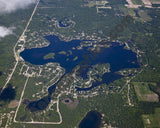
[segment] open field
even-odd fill
[[[126,0],[128,4],[125,5],[129,8],[138,8],[143,6],[147,8],[154,8],[153,4],[160,4],[160,1],[158,0]],[[158,8],[159,8],[159,7],[158,6]]]
[[[8,108],[13,108],[17,107],[19,102],[16,100],[14,100],[10,102],[8,106]]]
[[[150,0],[142,0],[145,6],[145,7],[152,8],[152,2],[151,4]]]
[[[140,17],[141,20],[145,22],[148,21],[146,22],[151,21],[152,21],[152,18],[147,14],[148,13],[142,10],[139,10],[138,13]]]
[[[142,115],[143,121],[146,128],[158,128],[160,125],[160,108],[156,108],[155,111],[155,113],[154,114],[146,115]]]
[[[151,0],[149,1],[153,4],[160,4],[160,0]]]
[[[129,8],[138,8],[142,6],[140,5],[135,4],[136,0],[134,3],[132,0],[126,0],[128,4],[125,5]]]
[[[154,102],[158,102],[159,100],[158,95],[153,92],[149,89],[148,83],[140,82],[134,82],[134,87],[139,101],[143,101]]]

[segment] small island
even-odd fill
[[[50,53],[46,55],[43,57],[44,60],[49,59],[54,59],[55,53]]]
[[[66,51],[61,51],[57,53],[61,55],[66,55],[67,54]]]

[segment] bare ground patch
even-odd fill
[[[79,103],[79,101],[80,100],[76,99],[74,101],[69,98],[66,98],[62,100],[62,103],[66,104],[67,107],[71,109],[75,109]]]
[[[160,101],[159,100],[158,95],[156,94],[150,94],[146,95],[147,97],[147,101],[156,102]]]
[[[15,100],[14,100],[10,102],[8,106],[8,108],[14,108],[18,106],[19,101]]]

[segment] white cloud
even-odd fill
[[[0,0],[0,14],[9,13],[21,8],[24,8],[33,3],[35,3],[35,0]]]
[[[13,30],[14,28],[13,27],[7,28],[3,26],[0,26],[0,38],[2,38],[8,35],[13,34]]]

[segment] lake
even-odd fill
[[[82,41],[80,40],[72,40],[67,42],[65,41],[60,40],[57,36],[53,35],[45,36],[45,37],[50,43],[50,45],[46,47],[40,48],[25,49],[24,51],[20,53],[20,56],[26,61],[32,64],[37,65],[43,65],[50,62],[55,62],[60,64],[66,71],[65,75],[66,74],[72,71],[81,61],[85,61],[84,56],[86,56],[90,54],[92,54],[88,49],[88,47],[83,47],[82,49],[78,49],[78,47]],[[92,66],[93,65],[99,64],[110,63],[110,68],[111,72],[109,73],[105,73],[102,77],[102,82],[94,82],[90,88],[82,88],[76,87],[77,91],[88,91],[95,87],[101,85],[99,84],[105,83],[107,84],[112,82],[124,76],[122,76],[117,74],[114,72],[127,68],[139,68],[139,65],[137,60],[136,53],[135,53],[130,50],[124,49],[124,45],[120,46],[119,43],[113,42],[112,42],[110,47],[106,48],[105,47],[101,53],[97,53],[97,57],[94,57],[94,60],[91,60],[91,62],[88,66],[85,71],[80,74],[85,80],[87,77],[87,72]],[[48,97],[50,98],[51,94],[55,91],[57,83],[61,80],[59,80],[55,85],[51,86],[48,90]],[[45,56],[50,53],[55,53],[54,58],[48,59],[44,59],[44,55]],[[31,102],[33,103],[29,104],[29,108],[32,108],[32,105],[36,107],[40,100],[39,101]],[[50,101],[49,99],[46,104],[47,104],[47,106]],[[35,109],[37,110],[41,110],[41,108],[39,109]]]
[[[100,113],[96,111],[91,111],[87,113],[87,114],[84,118],[79,125],[79,128],[100,128],[101,121],[101,117],[102,117]]]
[[[50,62],[56,62],[60,64],[64,69],[65,67],[66,73],[67,73],[71,71],[74,68],[82,61],[84,60],[83,56],[85,56],[89,54],[92,54],[88,49],[87,47],[83,47],[83,49],[77,49],[78,46],[80,46],[81,40],[72,40],[68,42],[62,41],[56,36],[55,35],[51,35],[49,36],[45,36],[45,37],[50,43],[50,45],[46,47],[40,48],[25,49],[24,51],[20,53],[20,56],[26,61],[32,64],[37,65],[43,65]],[[111,42],[112,46],[108,48],[105,48],[101,53],[97,53],[98,56],[93,59],[95,60],[92,60],[90,66],[97,64],[110,63],[111,67],[111,72],[119,71],[120,70],[126,68],[139,68],[138,62],[137,60],[136,53],[135,53],[130,50],[123,49],[125,45],[120,46],[119,43],[112,43]],[[54,59],[44,59],[44,55],[45,56],[50,53],[55,53]],[[78,58],[75,60],[76,56]]]
[[[1,101],[10,102],[12,100],[14,100],[16,95],[16,88],[15,90],[11,84],[8,84],[6,88],[4,89],[0,95],[0,101],[3,100]],[[0,90],[1,92],[2,87]]]

